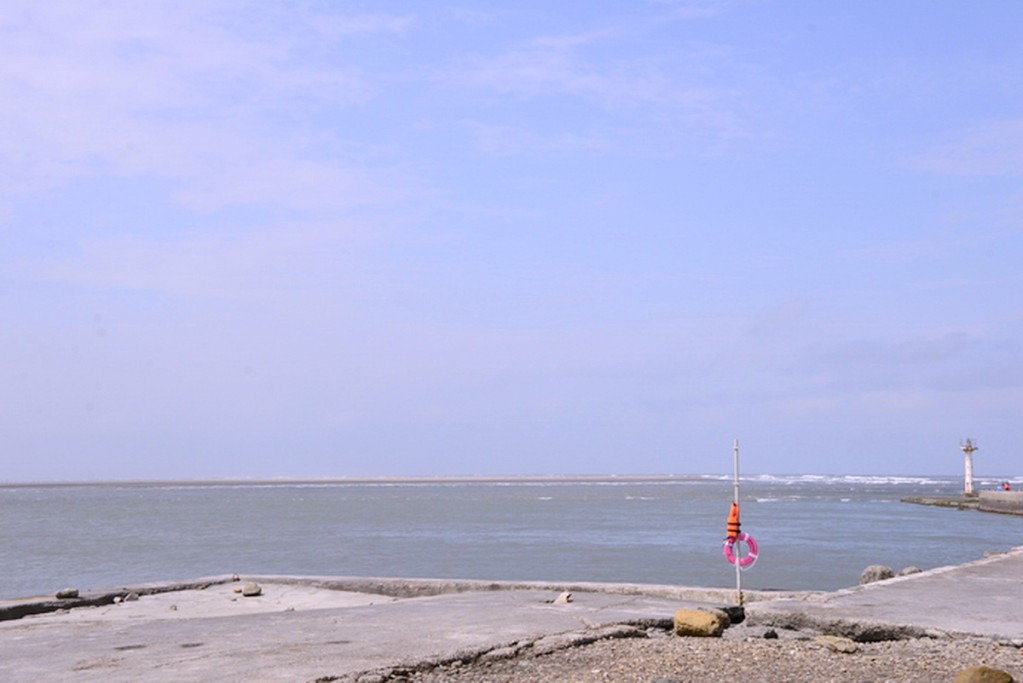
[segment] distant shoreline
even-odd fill
[[[512,475],[478,476],[398,476],[374,477],[287,478],[260,478],[145,480],[107,480],[85,481],[29,482],[0,482],[0,489],[29,488],[116,487],[136,487],[140,488],[172,486],[193,487],[233,486],[237,487],[252,486],[338,485],[478,483],[484,484],[521,483],[656,483],[713,481],[726,475]]]
[[[391,476],[313,477],[237,477],[217,479],[157,479],[34,481],[0,481],[0,489],[30,489],[118,487],[126,488],[187,487],[191,488],[214,487],[388,485],[475,484],[564,484],[685,483],[732,481],[732,474],[724,472],[682,475],[671,474],[503,475],[413,475]],[[754,483],[766,480],[809,479],[829,480],[866,479],[894,480],[903,479],[908,483],[921,479],[954,479],[960,475],[938,474],[770,474],[757,473],[743,476],[744,483]],[[977,483],[1009,480],[1015,484],[1020,482],[1019,477],[989,476],[975,477]]]

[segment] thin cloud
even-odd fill
[[[0,47],[0,96],[7,104],[0,113],[0,150],[10,171],[0,183],[0,198],[47,190],[75,179],[102,174],[170,179],[179,186],[178,196],[189,206],[209,210],[234,204],[258,204],[289,208],[329,205],[348,206],[380,197],[369,177],[352,165],[312,150],[306,141],[280,135],[280,121],[296,116],[311,100],[336,110],[367,101],[374,89],[356,68],[290,60],[299,35],[281,33],[272,40],[253,40],[217,22],[214,10],[236,7],[222,4],[204,12],[186,4],[120,3],[100,6],[25,3],[6,28],[4,47]],[[403,31],[410,23],[409,18],[374,16],[334,17],[334,31]]]
[[[829,350],[819,355],[819,359],[829,364],[837,364],[847,366],[886,366],[900,367],[923,364],[946,360],[967,350],[976,343],[963,333],[949,333],[936,338],[922,339],[911,339],[898,342],[888,342],[861,340],[842,342],[835,345]]]
[[[989,122],[964,132],[955,139],[908,158],[905,163],[910,167],[934,173],[974,176],[1023,176],[1023,118]]]
[[[671,9],[673,16],[684,19],[696,19],[712,17],[729,10],[734,3],[730,0],[648,0],[649,4],[666,6]]]
[[[1005,337],[1006,330],[972,330],[966,331],[952,331],[927,337],[905,337],[888,340],[868,339],[822,343],[808,349],[804,358],[808,375],[817,377],[813,382],[831,393],[850,395],[886,394],[908,392],[966,392],[987,389],[1013,389],[1023,386],[1023,373],[1018,369],[1023,346],[1014,339]]]
[[[614,143],[610,135],[586,135],[570,132],[565,132],[554,135],[542,135],[526,127],[496,125],[474,120],[467,120],[463,125],[479,151],[489,155],[502,156],[514,156],[525,152],[530,153],[541,151],[559,154],[588,153],[596,153],[614,150],[621,151],[618,145]]]
[[[151,292],[209,300],[284,302],[292,304],[318,290],[334,292],[333,298],[341,298],[354,292],[378,291],[386,285],[386,275],[370,268],[361,260],[362,250],[375,242],[375,238],[360,225],[316,224],[285,224],[269,228],[252,228],[242,231],[205,232],[167,239],[156,239],[127,234],[80,239],[74,256],[47,259],[18,267],[16,274],[27,280],[60,282],[88,288]]]
[[[437,83],[460,90],[478,91],[484,99],[490,93],[524,102],[533,102],[546,98],[569,97],[590,108],[577,123],[583,126],[595,119],[622,120],[630,129],[654,125],[663,133],[697,139],[705,135],[717,140],[751,137],[747,109],[742,87],[721,85],[718,71],[731,68],[728,53],[704,48],[682,55],[664,55],[650,54],[637,58],[601,61],[589,56],[590,52],[600,53],[610,40],[641,40],[641,36],[623,35],[618,30],[577,35],[541,37],[497,55],[475,55],[432,76]]]
[[[320,18],[313,23],[320,28],[323,35],[342,36],[365,33],[374,34],[384,33],[395,34],[403,34],[415,23],[415,18],[409,15],[403,16],[396,16],[380,14],[364,14],[352,16],[337,16],[329,18]]]

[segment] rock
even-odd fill
[[[723,610],[728,615],[730,622],[733,625],[741,624],[745,619],[745,608],[741,605],[730,605],[728,606],[724,606],[719,609]]]
[[[73,599],[79,597],[79,590],[75,588],[66,588],[59,590],[55,594],[56,599]]]
[[[357,683],[386,683],[389,677],[382,674],[374,674],[370,674],[362,675],[357,679]]]
[[[773,629],[769,629],[763,633],[763,639],[778,639],[778,632]]]
[[[231,581],[236,582],[240,581],[240,576],[237,574],[232,574],[231,579]]]
[[[857,643],[847,638],[837,636],[823,635],[816,638],[814,642],[832,651],[842,653],[851,654],[857,652],[859,648]]]
[[[697,607],[697,609],[714,612],[720,614],[727,619],[728,626],[738,624],[742,624],[746,619],[746,607],[740,604],[726,604],[719,607]]]
[[[241,590],[241,594],[246,597],[255,597],[261,595],[262,590],[260,584],[253,582],[249,582],[244,585]]]
[[[177,609],[178,609],[176,605],[173,604],[169,606],[169,611],[177,611]]]
[[[122,602],[123,602],[123,600],[122,596],[114,596],[113,601],[114,604],[118,604]]]
[[[125,595],[123,599],[125,602],[132,601],[139,601],[139,594],[133,591]]]
[[[571,592],[563,592],[556,598],[552,602],[552,604],[567,604],[571,602],[572,595]]]
[[[729,614],[723,609],[713,607],[701,606],[696,609],[719,616],[724,621],[726,628],[732,624]]]
[[[240,593],[242,592],[242,588],[241,586],[237,586],[233,588],[233,592],[236,593]]]
[[[1004,671],[985,666],[972,666],[958,672],[954,679],[954,683],[1014,683],[1014,678],[1008,673]]]
[[[878,581],[889,579],[894,577],[893,570],[889,567],[881,565],[871,565],[864,569],[859,580],[860,585],[862,585]]]
[[[909,566],[902,569],[898,572],[897,576],[905,576],[923,572],[920,568],[916,566]]]
[[[983,553],[983,557],[985,558],[1004,555],[1008,553],[1003,550],[988,550]]]
[[[680,609],[674,614],[674,630],[676,635],[681,636],[712,637],[720,636],[729,623],[719,615],[707,611]]]

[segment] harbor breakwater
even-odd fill
[[[992,512],[1008,514],[1023,515],[1023,491],[989,491],[983,490],[979,492],[978,501],[978,510],[986,512]]]
[[[976,495],[964,495],[953,497],[933,497],[929,496],[921,497],[903,497],[901,501],[915,504],[948,507],[964,510],[975,510],[986,512],[1023,516],[1023,491],[982,490]]]

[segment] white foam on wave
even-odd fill
[[[826,485],[939,485],[948,483],[950,478],[944,477],[892,475],[830,475],[810,474],[788,475],[759,474],[742,478],[746,481],[790,485],[814,483]]]

